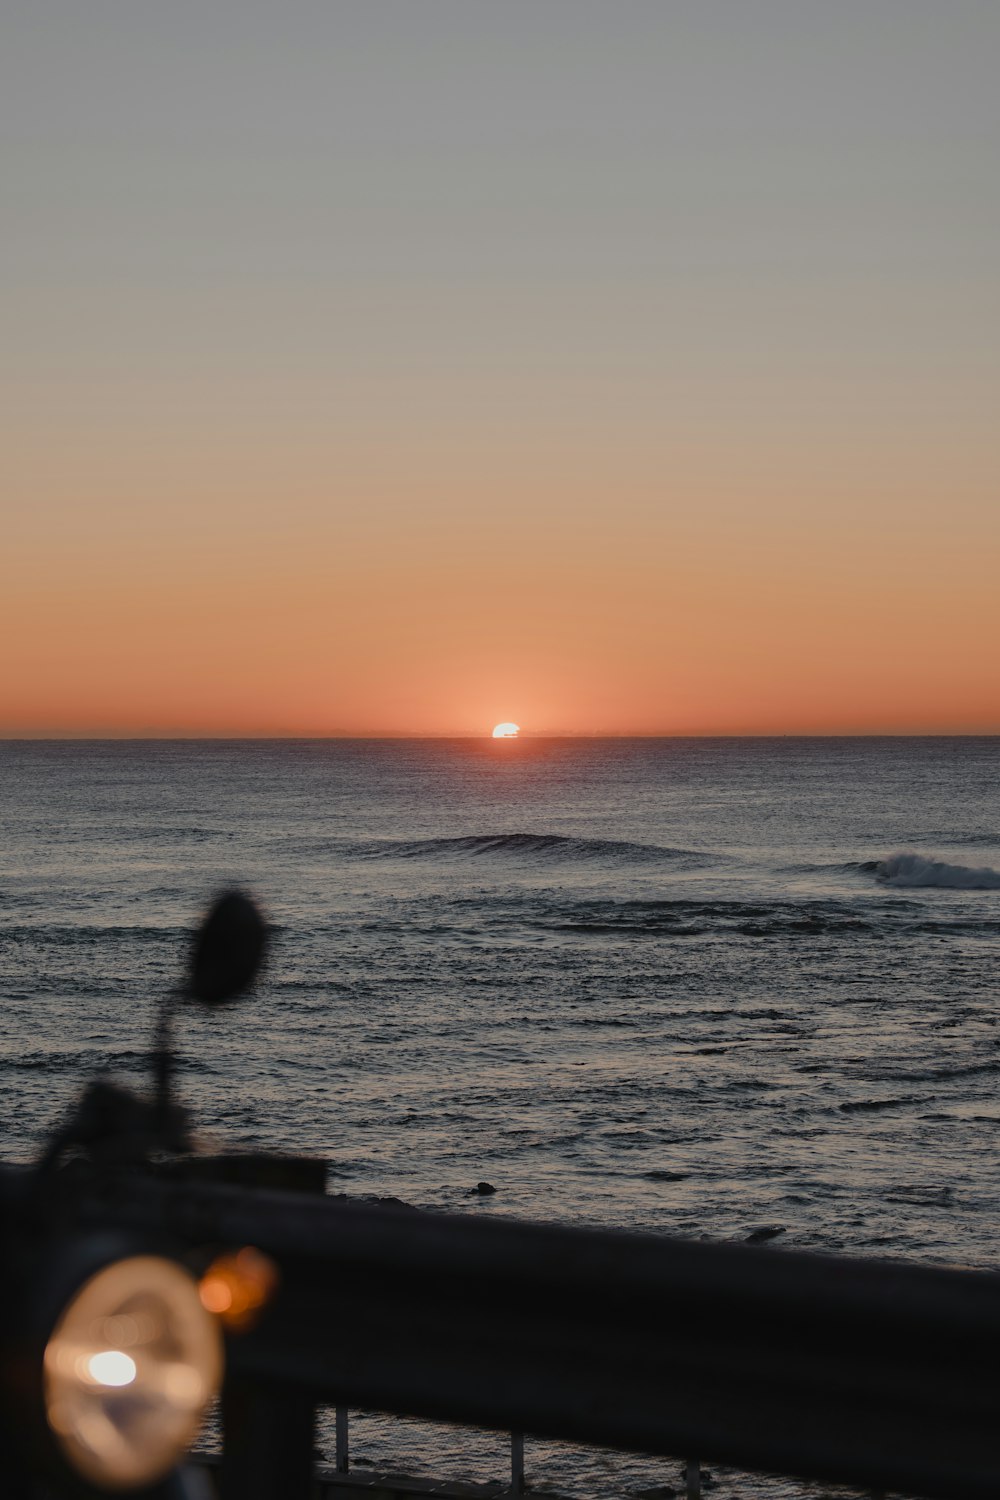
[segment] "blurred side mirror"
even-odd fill
[[[187,992],[202,1004],[212,1007],[235,1000],[252,985],[262,965],[267,943],[267,932],[262,916],[251,899],[241,891],[231,890],[217,898],[195,935]]]

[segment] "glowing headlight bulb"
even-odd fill
[[[137,1367],[134,1360],[122,1351],[106,1350],[89,1356],[83,1363],[88,1376],[100,1385],[111,1388],[129,1385],[136,1379]]]
[[[86,1479],[106,1489],[129,1489],[147,1485],[169,1472],[195,1438],[208,1405],[218,1391],[222,1367],[221,1338],[216,1321],[203,1307],[196,1282],[176,1263],[159,1257],[138,1256],[111,1263],[86,1282],[66,1307],[49,1340],[44,1357],[45,1404],[49,1424],[72,1467]]]

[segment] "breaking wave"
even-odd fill
[[[882,884],[902,888],[936,887],[963,890],[1000,890],[1000,872],[990,867],[975,868],[933,860],[914,853],[896,853],[881,861],[869,862],[861,866],[862,870],[871,871]]]

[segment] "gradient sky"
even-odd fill
[[[1000,88],[1000,7],[992,0],[448,0],[170,0],[8,0],[0,55],[3,530],[0,534],[0,734],[481,733],[508,717],[537,732],[662,733],[1000,731]]]

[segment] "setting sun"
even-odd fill
[[[492,738],[516,738],[519,733],[519,726],[512,722],[503,722],[496,725],[492,732]]]

